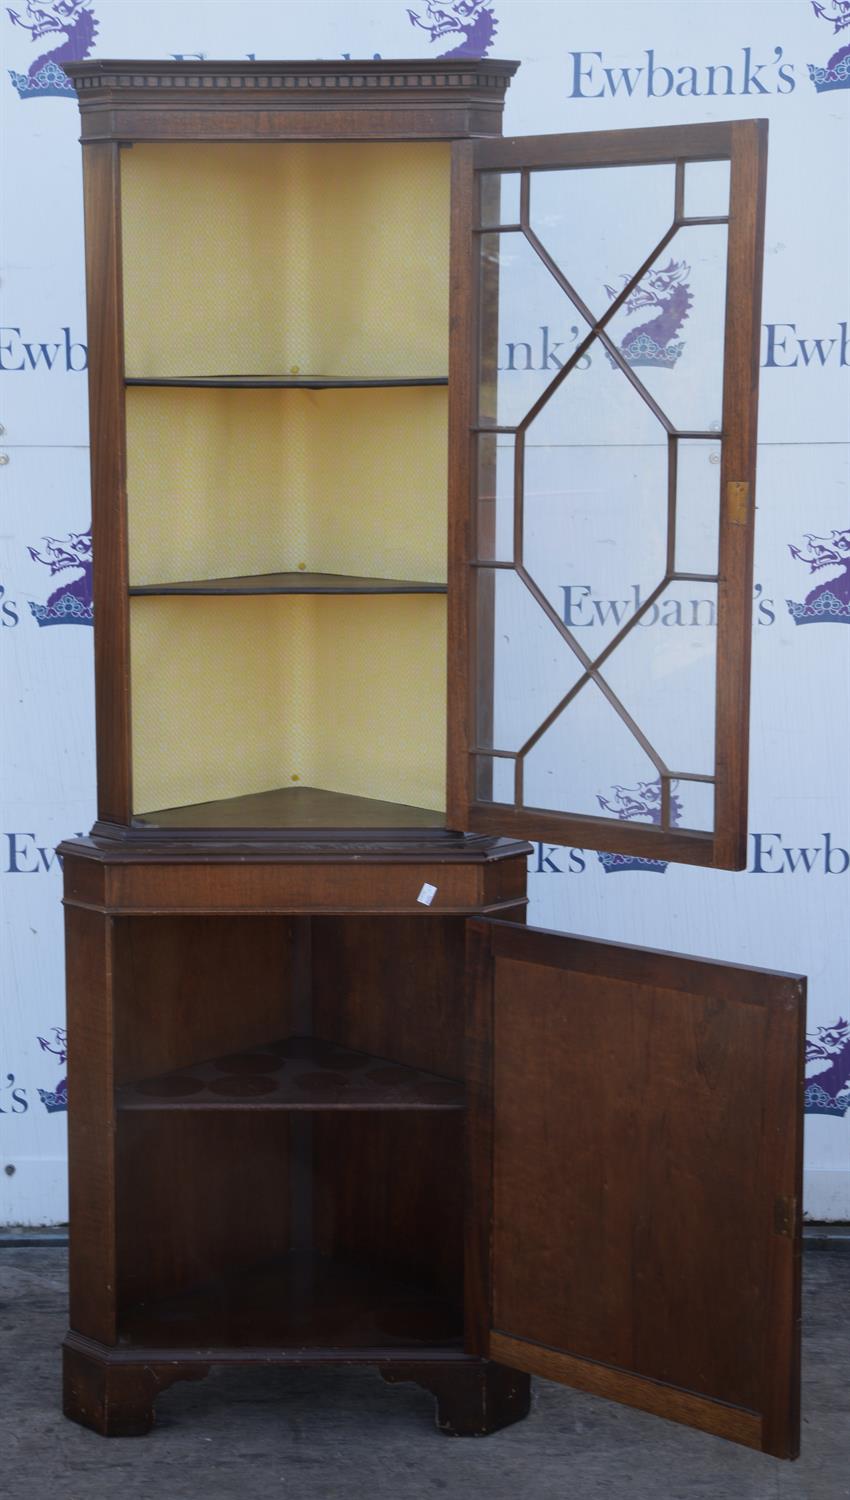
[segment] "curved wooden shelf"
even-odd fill
[[[137,585],[129,585],[128,594],[133,597],[234,595],[239,596],[296,594],[363,595],[447,594],[446,583],[296,571]]]
[[[448,376],[372,377],[338,377],[318,375],[290,376],[275,375],[231,374],[226,375],[169,377],[125,377],[126,387],[167,387],[255,389],[273,388],[318,390],[325,389],[415,387],[447,387]]]
[[[193,1065],[118,1089],[117,1106],[122,1111],[249,1110],[382,1110],[453,1111],[465,1108],[464,1083],[310,1037],[291,1037],[264,1046]]]

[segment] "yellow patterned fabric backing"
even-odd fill
[[[131,656],[134,811],[140,813],[298,784],[440,810],[445,806],[446,617],[444,596],[392,596],[148,597],[131,600]]]
[[[289,374],[364,377],[442,376],[447,372],[450,147],[445,143],[266,143],[137,145],[122,154],[122,222],[126,374],[137,377],[235,374]]]
[[[445,582],[446,571],[447,392],[444,387],[325,390],[321,391],[129,388],[126,402],[130,581],[139,584],[298,570]]]

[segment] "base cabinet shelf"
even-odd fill
[[[309,1037],[289,1037],[246,1052],[236,1053],[129,1085],[119,1091],[116,1101],[118,1111],[237,1110],[277,1109],[282,1110],[463,1110],[464,1104],[463,1083]]]

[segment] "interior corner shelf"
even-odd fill
[[[260,1047],[175,1070],[119,1089],[115,1100],[123,1111],[204,1110],[401,1110],[432,1111],[463,1110],[465,1102],[464,1084],[385,1059],[313,1038],[292,1036]]]
[[[133,826],[148,831],[160,830],[166,835],[178,830],[190,831],[197,837],[206,834],[213,838],[221,831],[243,830],[253,837],[274,836],[282,830],[306,830],[331,829],[340,834],[358,830],[406,831],[424,828],[442,830],[445,826],[445,812],[300,785],[293,785],[240,796],[134,814]]]
[[[130,596],[168,596],[317,594],[348,595],[447,594],[447,585],[439,582],[381,578],[295,571],[286,572],[135,585],[128,587]]]
[[[296,376],[231,374],[230,375],[150,377],[125,377],[125,386],[132,387],[246,388],[251,389],[276,388],[309,389],[315,390],[328,389],[448,386],[448,376],[372,377],[340,377],[317,375],[300,375]]]

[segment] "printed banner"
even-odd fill
[[[86,380],[87,366],[79,115],[64,65],[86,57],[239,58],[512,57],[522,64],[507,96],[505,135],[591,131],[765,116],[770,133],[761,366],[761,408],[753,635],[751,803],[747,870],[735,875],[539,843],[530,862],[531,921],[542,926],[808,974],[806,1210],[814,1218],[850,1218],[850,787],[847,774],[850,608],[848,223],[844,203],[850,83],[850,0],[784,0],[780,3],[546,3],[542,0],[385,0],[381,3],[167,4],[160,0],[20,0],[0,16],[5,221],[0,312],[0,480],[5,519],[0,547],[0,652],[4,676],[3,802],[0,811],[4,1004],[0,1022],[0,1223],[49,1223],[64,1220],[66,1094],[61,885],[55,845],[94,821],[91,550]],[[609,356],[592,350],[529,436],[533,564],[551,608],[594,653],[646,603],[658,558],[662,434]],[[723,298],[723,234],[716,227],[682,231],[627,296],[613,327],[616,351],[674,418],[720,431],[717,330]],[[634,628],[635,659],[624,662],[622,688],[640,671],[652,687],[656,729],[695,764],[712,728],[705,686],[713,671],[716,603],[711,585],[687,584],[656,601]],[[562,182],[535,201],[542,239],[567,259],[591,309],[608,307],[641,264],[641,248],[656,230],[660,187],[653,172],[629,182],[613,176],[583,202]],[[541,263],[524,252],[505,266],[497,364],[504,410],[528,409],[582,338],[582,321]],[[589,811],[626,823],[659,821],[659,779],[623,726],[591,708],[541,746],[534,772],[544,789],[566,763]],[[529,621],[525,600],[500,583],[497,620],[515,643],[497,683],[497,727],[514,745],[564,677],[560,638],[545,618]],[[696,573],[715,543],[705,521],[718,488],[717,446],[706,438],[685,453],[685,545]],[[712,815],[689,782],[674,787],[673,820],[691,828]],[[560,506],[592,493],[583,527],[546,546]],[[690,188],[710,215],[724,182],[695,176]],[[580,232],[589,216],[606,226],[603,256]],[[500,443],[494,471],[511,464],[510,444]],[[664,687],[677,683],[676,712]]]

